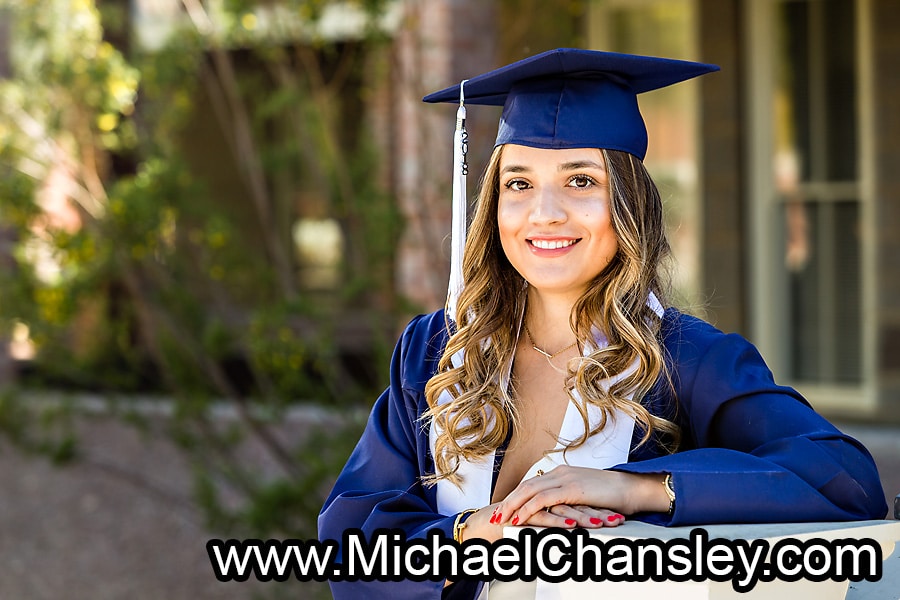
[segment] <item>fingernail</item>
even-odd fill
[[[494,522],[496,524],[501,523],[502,521],[502,513],[498,513]]]
[[[595,525],[598,525],[602,523],[602,519],[595,517],[591,517],[590,520],[591,523]]]
[[[569,526],[572,526],[576,524],[576,520],[570,518],[565,520],[565,524]]]
[[[519,517],[517,516],[513,518],[512,522],[511,522],[513,526],[517,525],[519,521]]]
[[[616,517],[623,520],[625,519],[624,515],[618,514],[617,512]]]
[[[612,522],[619,518],[619,515],[610,515],[612,516],[608,516],[607,519],[610,522]]]

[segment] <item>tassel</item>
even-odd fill
[[[467,227],[467,212],[466,179],[468,168],[466,160],[468,145],[468,136],[465,125],[466,115],[466,109],[464,105],[464,85],[467,80],[463,80],[460,84],[460,102],[458,110],[454,138],[453,178],[452,189],[451,257],[450,276],[446,309],[448,320],[457,321],[457,304],[464,285],[462,269],[463,253],[466,239]]]

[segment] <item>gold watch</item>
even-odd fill
[[[667,495],[668,495],[670,501],[669,506],[667,513],[668,515],[672,515],[674,513],[676,496],[672,482],[672,477],[671,473],[668,473],[662,482]]]

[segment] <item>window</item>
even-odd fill
[[[755,295],[752,308],[761,348],[780,377],[799,387],[816,404],[836,403],[848,407],[861,402],[867,364],[864,310],[866,274],[865,207],[861,169],[861,109],[857,3],[852,0],[769,0],[751,3],[751,99],[753,108],[751,165],[754,277]]]

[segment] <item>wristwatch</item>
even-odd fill
[[[667,473],[663,481],[663,485],[667,495],[668,495],[670,501],[669,506],[667,513],[668,515],[672,515],[674,513],[676,496],[672,482],[672,477],[671,473]]]

